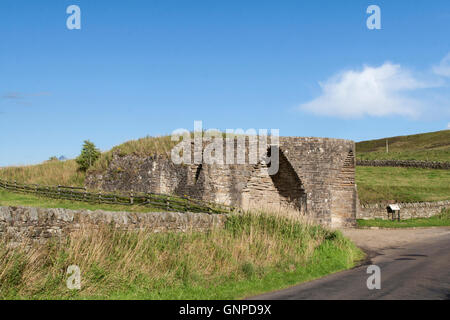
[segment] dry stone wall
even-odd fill
[[[90,226],[97,227],[103,224],[112,224],[117,228],[125,230],[136,230],[143,229],[153,232],[165,232],[169,231],[178,232],[185,232],[190,230],[197,231],[205,231],[214,228],[219,228],[224,226],[226,219],[226,215],[199,213],[185,213],[163,212],[157,213],[153,212],[145,213],[114,212],[110,212],[99,210],[95,211],[24,207],[0,207],[0,236],[8,238],[10,242],[20,242],[23,240],[30,239],[38,241],[44,241],[50,237],[66,235],[82,226]]]
[[[421,218],[428,218],[435,215],[441,213],[443,209],[450,209],[450,200],[445,201],[428,202],[412,203],[399,203],[400,209],[400,219]],[[392,215],[388,213],[386,204],[369,204],[365,205],[361,205],[357,213],[357,219],[392,219]]]
[[[416,168],[435,169],[450,169],[450,162],[438,162],[428,161],[406,160],[357,160],[357,165],[360,166],[388,167],[412,167]]]

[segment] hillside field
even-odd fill
[[[445,200],[450,200],[450,170],[390,167],[356,167],[356,181],[359,199],[361,203],[365,204],[372,203],[383,203],[391,200],[397,202],[419,202]]]
[[[366,160],[416,160],[433,161],[450,162],[450,129],[441,131],[412,135],[392,137],[374,140],[364,141],[356,143],[356,155],[357,159]],[[389,152],[386,152],[386,140],[388,140]]]

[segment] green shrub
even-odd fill
[[[88,140],[85,140],[84,143],[80,156],[76,159],[76,161],[79,166],[79,170],[85,172],[94,164],[96,160],[100,157],[101,153],[96,147],[93,143]]]

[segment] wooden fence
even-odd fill
[[[168,211],[185,212],[222,213],[227,213],[231,212],[235,209],[228,206],[212,203],[205,202],[185,197],[151,193],[135,193],[132,191],[127,194],[119,193],[104,193],[100,191],[93,192],[81,187],[55,186],[45,186],[37,184],[22,184],[15,182],[6,181],[0,179],[0,188],[14,192],[29,194],[56,199],[79,201],[91,203],[98,203],[129,206],[134,205],[145,206]]]

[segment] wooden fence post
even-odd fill
[[[131,189],[130,196],[130,204],[133,205],[134,204],[134,200],[133,189]]]

